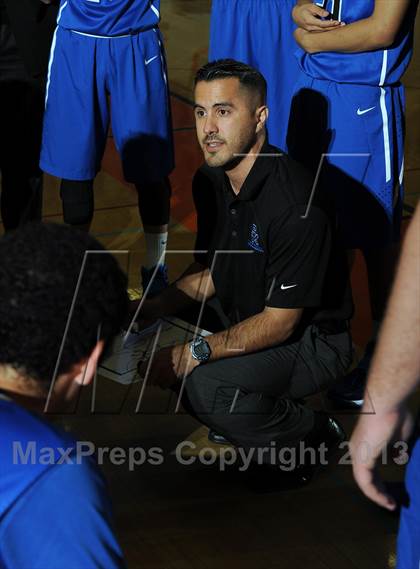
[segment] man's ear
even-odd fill
[[[75,366],[74,370],[75,374],[73,377],[73,379],[77,384],[86,386],[92,381],[95,375],[99,359],[102,353],[104,346],[104,340],[99,340],[92,351],[89,357],[85,359]]]
[[[256,111],[257,123],[256,131],[257,133],[261,131],[265,126],[269,115],[269,111],[268,107],[264,105],[265,106],[258,107]]]

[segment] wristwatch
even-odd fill
[[[200,337],[199,337],[190,342],[189,347],[193,358],[201,363],[208,361],[211,355],[211,349],[207,341]]]

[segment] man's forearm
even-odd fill
[[[288,339],[295,329],[301,317],[302,310],[298,309],[282,309],[266,308],[264,311],[233,326],[225,331],[214,334],[206,338],[210,346],[212,353],[210,361],[228,357],[232,357],[254,352],[272,347],[281,343]]]
[[[396,279],[391,296],[372,365],[366,389],[376,413],[384,414],[395,412],[404,401],[414,390],[420,379],[420,207],[417,207],[416,213],[408,230]]]
[[[173,315],[191,306],[196,302],[202,302],[214,296],[215,292],[213,281],[209,270],[198,263],[193,263],[178,280],[156,297],[146,301],[142,310],[142,316],[146,318],[156,318]]]

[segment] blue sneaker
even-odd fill
[[[168,272],[166,263],[158,266],[157,271],[150,286],[150,288],[147,292],[148,298],[152,298],[160,293],[169,286]],[[145,294],[147,288],[152,278],[155,271],[156,267],[149,269],[141,266],[141,276],[142,282],[143,294]]]

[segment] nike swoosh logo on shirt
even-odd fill
[[[160,56],[157,55],[147,60],[145,60],[145,64],[146,66],[148,65],[154,60]]]
[[[364,110],[361,110],[359,107],[356,114],[360,116],[363,115],[371,111],[377,107],[375,106]]]
[[[296,287],[298,285],[296,284],[290,285],[286,285],[282,284],[281,286],[281,290],[285,290]]]

